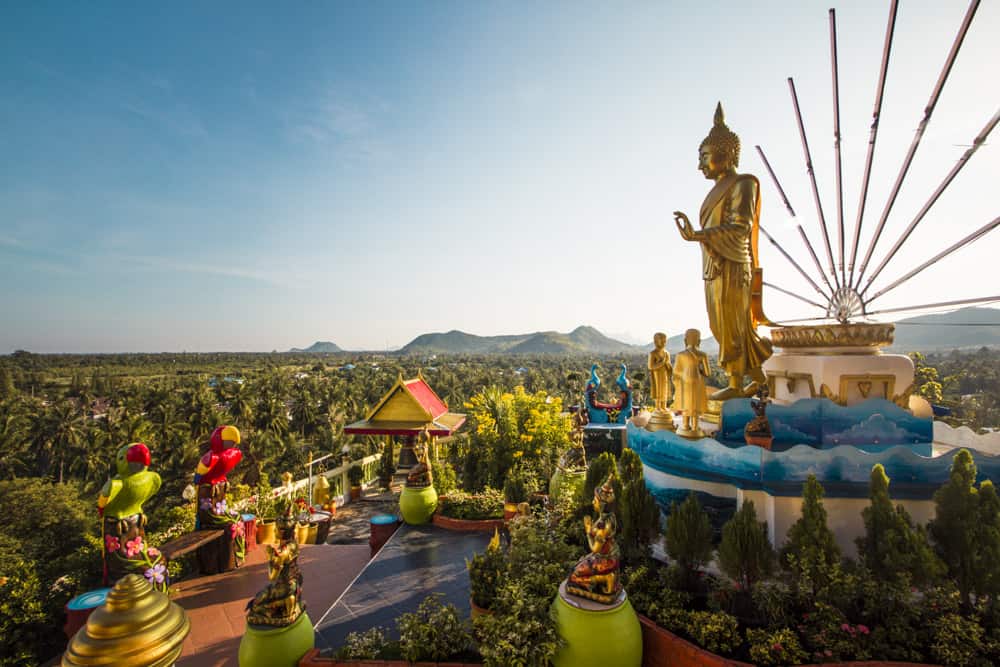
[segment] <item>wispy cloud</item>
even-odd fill
[[[301,288],[307,284],[302,277],[286,271],[273,271],[235,266],[228,266],[218,265],[211,262],[196,262],[180,261],[168,258],[153,256],[131,255],[115,255],[113,261],[129,263],[150,269],[181,273],[212,275],[249,280],[286,288]]]
[[[348,95],[336,90],[319,95],[317,100],[301,104],[286,111],[286,133],[289,141],[325,147],[335,147],[348,156],[370,159],[386,158],[390,155],[388,143],[382,135],[379,120],[390,108],[384,101]]]

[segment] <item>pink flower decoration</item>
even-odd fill
[[[231,537],[235,539],[238,536],[243,537],[245,533],[244,526],[242,522],[238,522],[231,524],[230,529],[231,533]]]
[[[160,551],[155,548],[151,547],[147,549],[147,554],[152,557],[157,557],[160,555]]]
[[[105,535],[105,546],[108,552],[117,552],[120,548],[120,543],[117,537],[110,535]]]
[[[868,635],[870,631],[870,629],[866,626],[862,624],[857,625],[857,630],[861,632],[863,634]]]
[[[782,644],[778,643],[774,643],[772,646],[772,650],[777,651],[779,652],[783,650]]]
[[[126,556],[131,558],[137,555],[141,552],[143,544],[141,536],[136,536],[134,539],[130,540],[126,543]]]
[[[849,632],[852,628],[846,623],[845,623],[840,626],[841,631]]]

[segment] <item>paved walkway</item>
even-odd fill
[[[191,631],[185,643],[178,667],[236,667],[238,663],[238,647],[245,629],[245,608],[247,603],[267,582],[267,566],[265,549],[259,545],[248,553],[248,558],[242,567],[231,572],[185,580],[175,586],[176,594],[171,598],[187,611],[191,622]],[[369,561],[370,551],[366,541],[362,544],[340,545],[303,545],[299,560],[304,580],[304,598],[310,618],[315,622],[330,608]]]
[[[370,534],[370,519],[377,514],[398,514],[398,494],[384,493],[379,495],[371,495],[338,508],[327,539],[327,544],[335,545],[340,544],[367,544]]]
[[[444,593],[444,602],[454,604],[464,616],[469,616],[469,584],[465,560],[486,547],[492,535],[484,533],[464,533],[448,531],[431,525],[409,526],[403,524],[339,600],[323,616],[313,617],[317,630],[316,647],[322,649],[335,649],[341,647],[347,634],[377,626],[385,627],[388,636],[397,637],[395,619],[403,613],[415,611],[422,600],[432,592]]]

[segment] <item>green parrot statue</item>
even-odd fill
[[[142,504],[159,491],[162,482],[159,474],[148,470],[150,462],[150,452],[144,443],[133,443],[119,449],[116,456],[116,474],[107,481],[101,490],[98,502],[99,511],[103,517],[120,519],[138,514],[142,515]]]

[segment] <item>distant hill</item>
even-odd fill
[[[671,356],[685,349],[684,333],[673,336],[667,338],[667,349]],[[710,335],[706,338],[704,337],[708,332],[702,332],[703,338],[699,347],[702,351],[714,357],[718,354],[718,345],[716,340]],[[644,348],[648,350],[654,349],[651,343]]]
[[[342,352],[343,350],[335,344],[331,342],[322,341],[318,341],[306,349],[293,348],[288,352],[293,353],[329,353]]]
[[[970,307],[951,312],[918,316],[897,321],[893,346],[889,349],[899,352],[948,350],[959,348],[990,346],[1000,346],[1000,309]]]
[[[607,337],[595,328],[588,326],[581,326],[568,333],[549,331],[515,335],[493,336],[478,336],[455,330],[445,333],[433,333],[420,335],[401,349],[400,354],[440,354],[455,353],[480,354],[606,354],[643,352],[643,347],[629,344]]]

